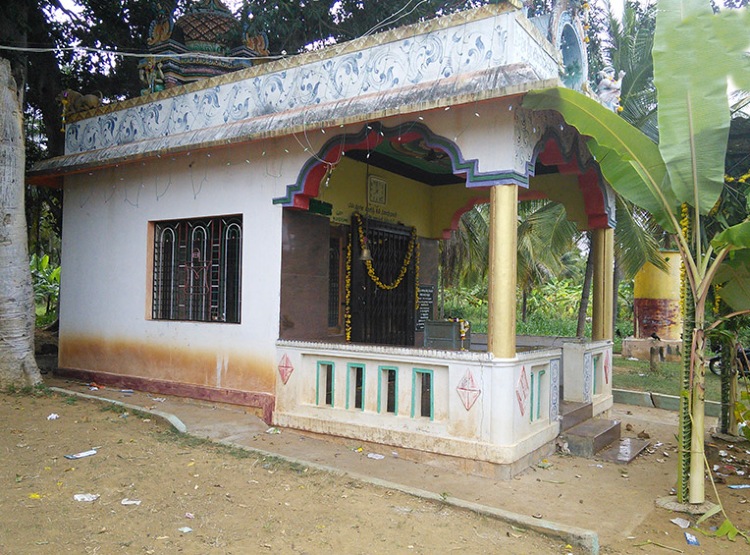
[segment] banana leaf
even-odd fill
[[[672,234],[676,232],[676,220],[672,217],[679,204],[670,188],[665,185],[666,169],[658,148],[647,136],[614,113],[594,100],[574,91],[563,88],[554,88],[538,91],[531,91],[524,97],[523,108],[535,110],[554,110],[560,113],[568,124],[574,127],[583,135],[588,136],[587,146],[599,164],[605,178],[617,192],[630,201],[648,211],[663,228]]]
[[[675,0],[660,3],[657,11],[654,47],[654,82],[657,90],[659,137],[659,148],[667,169],[670,185],[679,203],[687,202],[705,216],[716,203],[724,186],[724,162],[729,134],[730,120],[727,79],[737,64],[743,65],[742,50],[750,44],[750,40],[725,37],[726,29],[716,25],[718,19],[713,16],[709,3],[702,0]],[[734,21],[738,18],[723,18],[727,21]]]
[[[720,286],[719,294],[726,304],[736,311],[750,310],[750,249],[741,249],[730,253],[718,269],[712,283]]]

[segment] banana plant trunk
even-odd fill
[[[692,428],[691,413],[691,360],[695,320],[694,316],[695,308],[691,289],[684,274],[682,286],[683,292],[683,320],[682,363],[679,416],[678,448],[677,491],[678,502],[687,503],[689,495],[689,478],[690,472]]]
[[[8,60],[0,59],[0,388],[31,386],[42,380],[34,356],[34,335],[35,319],[34,298],[28,259],[26,220],[24,205],[24,178],[25,152],[22,121],[22,111],[17,89]]]
[[[705,500],[704,450],[705,430],[705,380],[704,349],[704,321],[705,309],[704,304],[700,298],[696,304],[695,317],[695,330],[693,334],[693,346],[691,360],[691,365],[693,377],[692,382],[692,392],[691,415],[692,424],[689,490],[689,503],[694,504],[702,504]]]

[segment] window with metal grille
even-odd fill
[[[242,237],[242,215],[219,217],[154,222],[154,262],[152,315],[153,319],[240,323],[240,293]]]

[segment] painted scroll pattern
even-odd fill
[[[591,353],[584,353],[583,384],[583,398],[585,403],[591,403],[593,399],[593,358]]]
[[[557,420],[560,412],[560,363],[560,359],[554,359],[550,361],[550,421],[553,422]]]
[[[456,77],[469,78],[475,73],[499,68],[520,62],[519,56],[522,52],[524,59],[534,52],[536,78],[548,79],[557,75],[558,68],[554,59],[540,47],[530,35],[518,29],[513,13],[506,13],[366,48],[254,76],[119,110],[68,124],[66,128],[66,154],[85,152],[138,141],[186,133],[258,117],[369,95],[373,100],[394,90],[407,88]]]

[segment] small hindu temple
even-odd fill
[[[245,405],[270,424],[396,447],[415,456],[456,462],[468,470],[508,477],[550,453],[563,430],[565,413],[574,409],[586,419],[606,415],[611,406],[614,195],[580,135],[555,113],[522,109],[524,93],[556,85],[588,91],[584,3],[562,0],[545,16],[534,17],[516,0],[501,2],[272,61],[263,58],[270,48],[264,36],[249,36],[219,0],[190,2],[181,18],[160,12],[145,40],[149,53],[140,65],[144,95],[69,116],[65,126],[65,155],[39,163],[28,176],[31,183],[64,189],[64,215],[59,372],[104,384]],[[592,337],[533,337],[516,335],[518,202],[528,199],[548,199],[564,205],[569,219],[592,234],[595,263]],[[456,229],[461,215],[479,203],[490,204],[489,322],[486,337],[437,318],[441,242]]]

